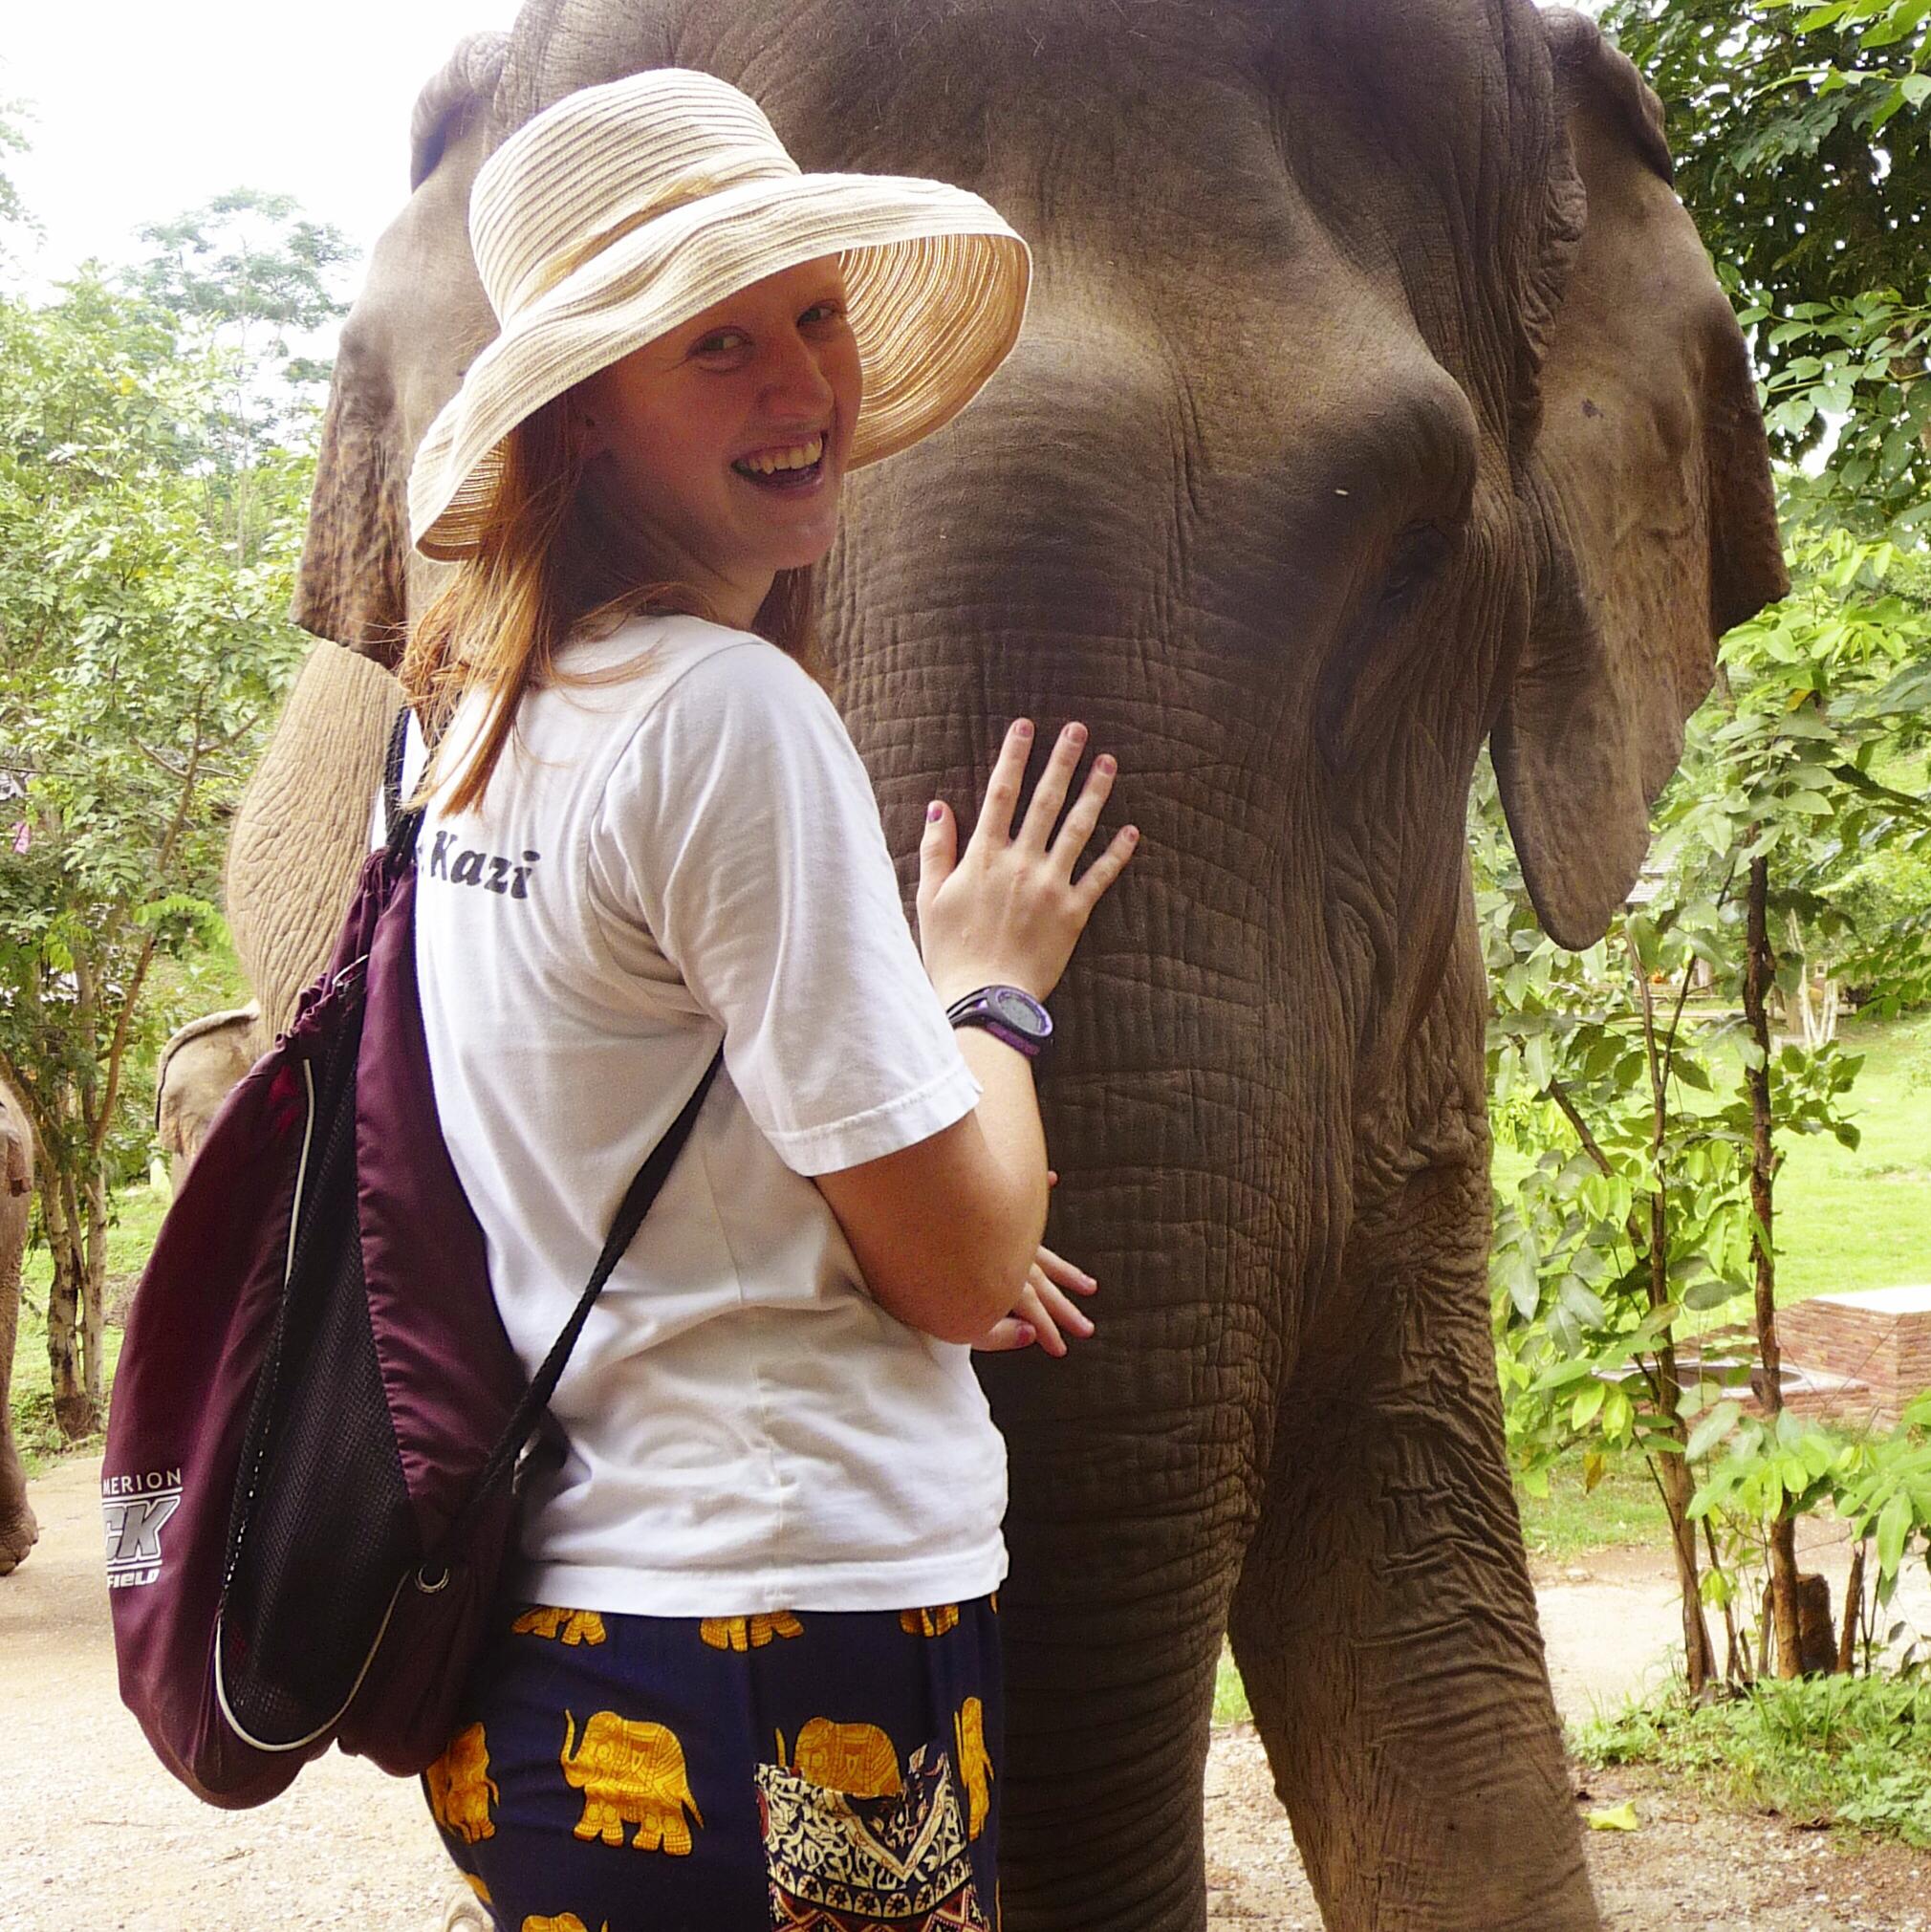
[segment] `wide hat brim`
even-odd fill
[[[969,402],[1011,349],[1023,323],[1031,273],[1027,245],[982,198],[942,183],[888,176],[815,174],[756,179],[687,203],[618,238],[516,314],[469,367],[456,395],[435,419],[417,452],[408,485],[412,542],[425,556],[455,561],[476,551],[497,483],[503,439],[528,415],[578,382],[758,280],[822,256],[839,256],[863,374],[863,395],[847,466],[853,469],[900,451],[943,426]]]

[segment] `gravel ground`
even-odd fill
[[[1637,1833],[1591,1832],[1585,1841],[1592,1876],[1609,1932],[1931,1932],[1931,1856],[1892,1845],[1862,1845],[1769,1817],[1725,1813],[1641,1771],[1576,1774],[1577,1806],[1582,1813],[1632,1800],[1641,1825]],[[1259,1737],[1248,1726],[1218,1732],[1207,1773],[1206,1834],[1210,1932],[1320,1932],[1322,1923],[1271,1785]]]
[[[304,1771],[297,1795],[257,1811],[225,1814],[200,1806],[161,1770],[117,1697],[100,1558],[97,1460],[72,1461],[32,1487],[43,1539],[0,1592],[0,1932],[438,1932],[450,1893],[450,1869],[415,1790],[352,1759],[329,1758]],[[1609,1926],[1647,1932],[1931,1932],[1931,1857],[1894,1847],[1862,1847],[1777,1819],[1720,1813],[1638,1773],[1595,1774],[1577,1803],[1585,1811],[1633,1798],[1643,1826],[1636,1834],[1591,1833],[1588,1851]],[[1320,1923],[1254,1731],[1236,1726],[1218,1733],[1206,1774],[1209,1924],[1219,1932],[1318,1932]],[[1537,1580],[1558,1699],[1572,1716],[1620,1694],[1655,1669],[1676,1625],[1671,1596],[1647,1554],[1616,1552]]]

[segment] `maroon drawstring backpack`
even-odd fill
[[[225,1102],[166,1216],[129,1313],[112,1400],[102,1482],[108,1583],[121,1694],[166,1768],[208,1803],[244,1808],[275,1796],[333,1743],[401,1776],[421,1772],[446,1746],[465,1679],[481,1647],[514,1529],[516,1470],[591,1308],[686,1140],[720,1063],[711,1066],[626,1193],[590,1282],[534,1379],[528,1382],[494,1309],[481,1231],[438,1128],[414,963],[417,811],[397,813],[403,715],[389,748],[389,841],[369,858],[327,970],[302,996],[288,1030]]]

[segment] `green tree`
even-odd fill
[[[1648,1459],[1670,1521],[1683,1599],[1686,1667],[1693,1691],[1718,1672],[1699,1598],[1724,1610],[1731,1677],[1751,1668],[1732,1610],[1737,1552],[1747,1548],[1767,1562],[1783,1672],[1798,1667],[1793,1514],[1836,1491],[1855,1467],[1821,1433],[1783,1416],[1775,1298],[1775,1180],[1790,1134],[1828,1132],[1855,1144],[1845,1108],[1859,1062],[1831,1044],[1775,1043],[1770,1006],[1790,1025],[1808,998],[1811,957],[1829,945],[1855,950],[1863,970],[1902,986],[1923,978],[1922,942],[1912,934],[1859,934],[1838,901],[1865,853],[1931,843],[1931,807],[1883,775],[1923,728],[1922,662],[1931,625],[1920,606],[1891,589],[1897,553],[1837,532],[1798,550],[1796,593],[1724,640],[1720,688],[1693,725],[1681,770],[1659,807],[1659,840],[1640,903],[1619,918],[1606,945],[1573,959],[1539,935],[1491,808],[1475,818],[1478,897],[1496,1003],[1489,1053],[1498,1136],[1536,1161],[1515,1198],[1499,1200],[1494,1276],[1504,1385],[1518,1461],[1530,1470],[1577,1439],[1589,1444],[1593,1475],[1606,1451],[1635,1449]],[[1713,1311],[1749,1293],[1753,1347],[1700,1348],[1687,1373],[1679,1327],[1685,1311]],[[1690,1462],[1720,1450],[1727,1472],[1719,1498],[1695,1496]],[[1723,1398],[1755,1358],[1761,1423]],[[1702,982],[1724,1005],[1696,997]]]
[[[152,251],[126,283],[172,318],[184,345],[205,352],[224,378],[211,388],[205,422],[213,459],[202,471],[210,523],[224,525],[243,562],[252,554],[277,509],[273,493],[259,501],[254,487],[258,467],[275,449],[309,446],[330,373],[328,365],[301,353],[303,341],[346,312],[335,287],[337,273],[356,254],[340,229],[306,219],[293,198],[244,187],[226,192],[174,219],[138,231]]]
[[[0,98],[0,157],[28,152],[30,143],[20,124],[26,111],[23,101]],[[0,228],[33,226],[11,175],[4,166],[0,166]]]
[[[97,1425],[101,1399],[101,1319],[112,1186],[145,1166],[147,1121],[130,1096],[156,1021],[145,996],[157,960],[195,948],[212,932],[225,817],[305,643],[285,619],[311,466],[301,451],[258,449],[247,470],[262,537],[248,555],[209,515],[209,482],[232,458],[208,425],[232,371],[213,352],[183,342],[171,315],[87,270],[49,304],[0,298],[0,1070],[22,1096],[41,1144],[37,1205],[54,1268],[48,1337],[56,1417],[73,1437]]]

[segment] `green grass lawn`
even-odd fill
[[[1560,1564],[1605,1548],[1652,1545],[1667,1549],[1666,1519],[1659,1492],[1645,1465],[1636,1458],[1612,1463],[1593,1490],[1585,1488],[1581,1453],[1562,1457],[1550,1471],[1549,1495],[1536,1497],[1518,1487],[1517,1497],[1526,1547],[1530,1557]]]
[[[1888,1023],[1849,1021],[1841,1031],[1846,1049],[1866,1056],[1852,1096],[1853,1112],[1863,1138],[1854,1152],[1827,1137],[1793,1137],[1777,1185],[1778,1301],[1794,1302],[1827,1292],[1887,1287],[1931,1280],[1931,1014]]]

